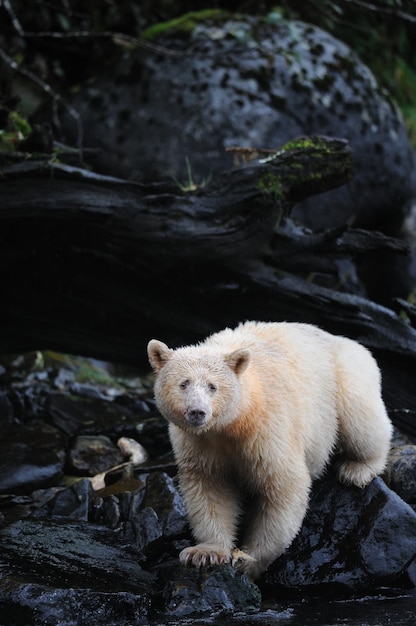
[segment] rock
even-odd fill
[[[27,583],[14,581],[7,586],[7,579],[0,582],[0,601],[2,624],[9,626],[20,624],[28,626],[99,626],[149,626],[149,621],[147,616],[149,608],[148,597],[127,592],[96,591],[74,587],[55,588],[40,584],[36,581]]]
[[[350,48],[321,29],[306,23],[281,21],[273,24],[263,18],[246,16],[202,20],[181,32],[167,29],[155,42],[165,49],[174,50],[174,55],[143,49],[125,53],[122,59],[109,64],[82,88],[72,104],[79,112],[83,123],[85,145],[101,148],[100,156],[93,165],[103,173],[149,181],[173,177],[185,187],[203,183],[218,172],[233,167],[232,155],[225,151],[232,146],[275,149],[289,140],[302,135],[329,135],[348,139],[352,145],[355,175],[352,181],[341,188],[304,201],[292,213],[312,228],[333,226],[345,223],[352,217],[362,226],[399,224],[415,191],[415,155],[398,109],[380,87],[370,71]],[[74,127],[71,119],[66,127]]]
[[[343,587],[354,591],[394,584],[406,571],[416,554],[416,513],[383,483],[381,478],[374,479],[371,484],[362,490],[354,487],[347,487],[338,483],[335,477],[328,477],[316,483],[312,494],[309,511],[299,534],[290,547],[269,569],[263,577],[264,584],[277,588],[308,588],[326,585]]]
[[[13,623],[75,626],[79,624],[110,625],[144,624],[149,609],[154,577],[139,566],[140,556],[134,547],[121,545],[118,534],[105,528],[79,522],[43,520],[22,520],[0,531],[0,605],[15,617]],[[2,620],[6,616],[2,610]]]
[[[126,422],[130,425],[134,424],[136,416],[128,407],[120,407],[113,401],[95,397],[79,396],[66,393],[52,393],[49,402],[49,412],[54,424],[64,432],[72,436],[80,434],[87,435],[103,435],[110,436],[120,427],[126,426]]]
[[[153,459],[98,492],[94,492],[89,479],[82,479],[67,488],[49,485],[59,480],[61,474],[52,472],[45,481],[45,487],[30,495],[10,496],[6,493],[0,497],[2,529],[0,533],[0,623],[55,626],[128,626],[135,624],[163,623],[167,620],[205,619],[212,614],[259,611],[261,595],[280,603],[282,614],[292,609],[303,624],[307,611],[303,599],[309,591],[321,599],[328,589],[350,595],[416,584],[416,514],[378,478],[364,490],[342,486],[330,473],[314,485],[310,508],[301,532],[288,550],[255,585],[229,566],[199,570],[178,566],[178,553],[192,540],[182,499],[177,488],[176,478],[161,470],[174,467],[171,458],[167,467],[163,459],[165,440],[158,455],[158,437],[162,441],[162,419],[136,411],[134,397],[129,400],[130,412],[123,422],[123,406],[102,397],[82,398],[61,393],[57,404],[45,402],[45,387],[33,380],[33,390],[26,389],[23,397],[30,398],[35,417],[23,424],[14,423],[17,403],[3,403],[5,410],[0,429],[5,436],[2,461],[9,449],[17,450],[30,444],[46,461],[58,454],[60,471],[67,438],[38,418],[43,413],[50,417],[52,409],[62,424],[68,418],[69,430],[93,432],[106,425],[107,433],[124,432],[117,424],[111,431],[111,419],[119,421],[127,432],[134,430],[140,442],[144,439],[152,450]],[[391,485],[400,485],[403,496],[410,487],[415,447],[396,437],[401,449],[393,450],[387,475]],[[18,478],[21,467],[15,452],[6,457]],[[21,482],[21,494],[30,494],[33,474],[27,472],[28,488]],[[290,604],[288,597],[298,597],[300,589],[303,601]],[[259,619],[272,619],[266,612]],[[19,513],[26,518],[15,522]]]
[[[83,435],[77,437],[69,453],[68,463],[69,469],[85,476],[92,476],[104,472],[114,466],[118,465],[123,462],[124,456],[108,437],[102,436],[87,436]]]
[[[416,445],[410,444],[393,447],[390,453],[386,472],[385,479],[390,488],[398,494],[403,500],[412,505],[416,505]]]
[[[29,493],[35,489],[51,486],[62,477],[65,458],[65,437],[55,428],[39,420],[34,420],[24,424],[0,424],[0,494],[13,493]]]
[[[136,620],[145,616],[156,595],[160,598],[156,608],[173,616],[194,616],[220,611],[251,611],[259,609],[261,601],[259,588],[229,566],[199,570],[177,566],[178,539],[190,536],[184,506],[172,479],[164,473],[147,475],[146,483],[135,493],[102,498],[94,493],[88,480],[84,479],[64,490],[37,512],[33,518],[11,524],[0,532],[0,606],[4,603],[31,616],[35,615],[46,624],[57,624],[71,616],[74,624],[83,623],[101,601],[104,607],[98,618],[97,624],[113,623],[123,625],[134,613]],[[115,530],[94,524],[91,520],[100,517]],[[149,569],[155,569],[159,572],[157,584]],[[113,511],[113,519],[109,513],[109,506]],[[177,558],[172,566],[172,554]]]
[[[163,573],[168,581],[163,590],[163,612],[176,617],[187,617],[222,611],[229,611],[234,612],[241,611],[248,612],[259,611],[261,604],[261,596],[259,588],[229,565],[210,567],[199,570],[189,567],[179,566]]]
[[[166,421],[159,415],[151,413],[143,407],[143,402],[131,396],[128,404],[124,396],[123,402],[95,397],[80,396],[64,392],[56,393],[51,392],[49,396],[46,411],[53,424],[69,436],[84,435],[104,435],[115,441],[124,436],[136,439],[145,447],[150,456],[159,456],[170,451],[170,445],[168,437]]]
[[[148,556],[154,559],[165,551],[170,553],[173,539],[182,537],[187,534],[189,530],[184,503],[171,477],[163,473],[154,473],[147,476],[145,496],[140,510],[131,520],[137,547]]]
[[[92,487],[91,482],[87,479],[81,479],[69,487],[60,491],[52,498],[34,512],[33,518],[66,518],[69,520],[87,521],[91,519],[93,509],[96,503],[96,495]]]

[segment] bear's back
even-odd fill
[[[313,325],[281,322],[249,322],[241,323],[236,329],[226,329],[209,337],[203,345],[211,351],[225,354],[242,348],[250,350],[250,364],[241,376],[242,384],[247,391],[252,387],[256,387],[256,393],[263,396],[263,403],[277,402],[281,405],[283,396],[290,394],[292,402],[303,403],[308,397],[317,410],[321,410],[323,402],[333,406],[336,389],[336,355],[341,342],[350,340],[333,336]]]
[[[248,348],[258,354],[264,354],[267,359],[274,352],[293,358],[298,353],[302,354],[302,359],[307,361],[310,357],[316,361],[317,351],[323,351],[322,361],[326,353],[330,356],[338,339],[343,339],[331,335],[315,326],[307,324],[287,322],[262,322],[246,321],[233,329],[227,328],[208,337],[202,345],[225,352],[236,350],[242,348]]]
[[[234,329],[225,329],[207,339],[206,343],[210,350],[219,350],[224,353],[241,348],[248,348],[250,352],[250,364],[240,377],[244,397],[249,397],[256,410],[252,412],[252,420],[256,422],[257,432],[265,447],[276,442],[276,448],[284,448],[283,439],[294,442],[304,450],[309,470],[313,476],[319,475],[325,465],[329,452],[334,447],[337,430],[337,393],[336,354],[341,342],[348,341],[331,335],[312,325],[281,322],[244,322]]]

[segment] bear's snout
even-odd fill
[[[193,426],[200,426],[204,424],[207,420],[207,413],[203,408],[190,407],[185,410],[184,415],[185,419],[187,423]]]

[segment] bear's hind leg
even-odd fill
[[[338,468],[338,476],[341,482],[357,486],[361,488],[370,483],[373,478],[382,473],[385,467],[390,445],[392,426],[381,396],[380,374],[377,364],[369,352],[357,344],[349,342],[338,355],[337,370],[337,403],[339,438],[342,459]]]
[[[365,462],[361,460],[346,460],[341,463],[338,468],[338,477],[341,482],[347,485],[354,485],[360,488],[364,488],[368,484],[378,475],[384,470],[385,464],[384,458],[371,460],[373,462]]]

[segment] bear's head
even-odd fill
[[[149,360],[156,374],[155,391],[156,404],[164,417],[181,428],[199,434],[208,430],[220,429],[235,420],[241,409],[241,375],[246,369],[250,360],[250,350],[240,349],[225,354],[216,349],[199,346],[190,346],[174,350],[158,340],[151,340],[148,345]]]

